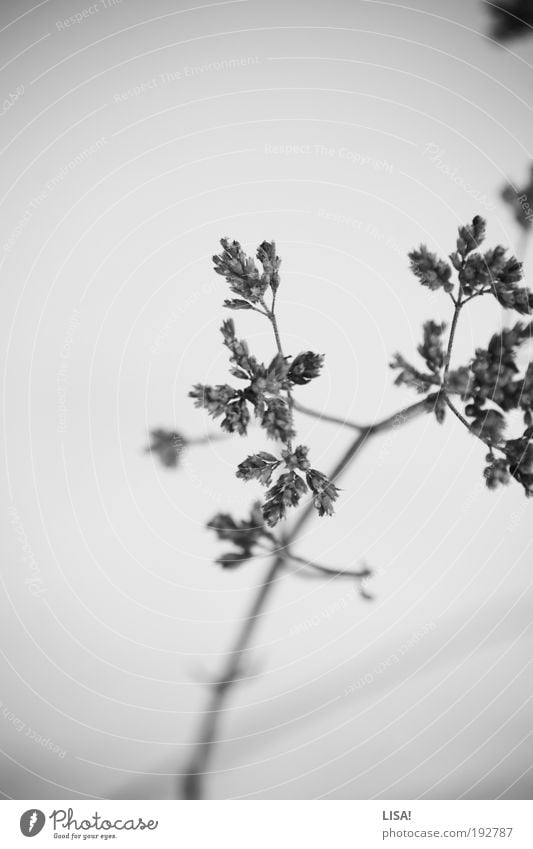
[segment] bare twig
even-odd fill
[[[342,426],[359,431],[365,430],[365,426],[352,422],[344,418],[335,416],[321,412],[305,406],[294,400],[294,409],[303,414],[317,419],[323,421]]]
[[[353,578],[363,580],[371,576],[372,570],[366,567],[359,570],[343,570],[325,566],[317,563],[307,558],[294,554],[286,549],[285,554],[286,558],[308,567],[314,571],[311,573],[307,572],[303,573],[307,576],[317,577],[317,573],[334,577]],[[303,574],[299,571],[298,575]]]

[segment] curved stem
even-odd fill
[[[256,628],[260,622],[267,602],[276,584],[277,577],[285,563],[286,554],[284,549],[289,547],[314,511],[311,498],[286,534],[282,536],[280,549],[276,554],[252,601],[249,613],[244,619],[234,645],[227,655],[221,676],[212,687],[210,699],[202,718],[196,743],[186,771],[181,777],[181,796],[186,799],[202,799],[204,794],[204,781],[208,771],[211,754],[218,741],[220,723],[230,690],[242,677],[243,659],[247,651]],[[423,413],[430,412],[437,396],[432,395],[374,424],[364,428],[352,441],[336,463],[329,476],[330,480],[336,480],[350,464],[361,448],[371,437],[406,423]]]
[[[324,566],[306,558],[287,551],[285,556],[291,560],[309,567],[318,573],[338,577],[362,579],[362,580],[371,576],[372,572],[369,568],[364,568],[360,570],[343,570],[330,567]],[[311,573],[302,573],[307,577],[318,577],[318,575]]]

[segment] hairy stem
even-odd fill
[[[276,584],[276,580],[285,564],[286,555],[285,551],[293,542],[314,511],[313,503],[311,498],[298,516],[290,529],[281,539],[281,546],[274,558],[263,580],[257,589],[248,613],[244,618],[233,647],[228,653],[220,678],[212,687],[209,702],[203,714],[196,742],[185,774],[181,776],[180,797],[187,799],[200,799],[204,797],[204,785],[212,753],[218,741],[220,723],[230,691],[243,677],[243,662],[256,628],[260,622],[267,602]],[[338,460],[329,476],[330,480],[336,480],[350,464],[361,448],[371,437],[407,423],[423,413],[431,412],[437,396],[432,395],[392,415],[361,430]]]

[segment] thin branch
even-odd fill
[[[470,424],[454,405],[446,394],[444,394],[444,399],[447,405],[458,419],[466,428],[470,434],[474,436],[484,444],[491,450],[497,450],[507,456],[505,449],[500,445],[492,440],[486,438],[479,434],[472,431]]]
[[[291,560],[309,567],[319,573],[336,577],[353,578],[364,580],[372,575],[372,571],[368,568],[364,568],[360,570],[343,570],[330,567],[324,566],[308,559],[294,554],[292,552],[285,550],[285,556]],[[308,577],[310,573],[303,573]]]
[[[204,779],[207,774],[211,754],[219,739],[219,726],[230,690],[242,677],[242,663],[256,628],[260,623],[267,602],[277,582],[278,576],[285,564],[286,552],[314,511],[313,503],[310,499],[290,529],[281,539],[282,548],[274,558],[252,601],[249,613],[243,618],[240,631],[233,647],[228,653],[220,679],[213,685],[209,702],[202,719],[197,740],[180,788],[185,799],[203,799]],[[330,480],[336,480],[350,464],[361,448],[371,437],[407,423],[420,415],[431,411],[437,396],[432,395],[366,428],[355,437],[336,463],[329,476]]]
[[[446,384],[451,362],[451,358],[459,316],[462,306],[462,298],[463,294],[462,289],[460,287],[458,296],[455,301],[455,305],[449,337],[447,349],[444,361],[444,367],[442,381],[443,388],[446,389]]]
[[[273,295],[272,305],[271,309],[269,309],[263,297],[259,300],[265,312],[264,313],[269,320],[272,326],[275,338],[277,350],[280,355],[284,357],[279,330],[275,313],[275,299]]]
[[[315,418],[319,420],[346,427],[354,430],[361,431],[365,429],[365,426],[355,423],[343,418],[320,412],[305,406],[294,400],[294,409],[303,414]]]

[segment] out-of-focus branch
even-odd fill
[[[198,736],[187,768],[180,781],[180,796],[188,800],[204,798],[204,786],[212,753],[219,739],[219,726],[230,691],[244,677],[243,662],[256,628],[260,624],[265,608],[285,564],[288,550],[314,511],[311,498],[286,534],[281,537],[281,545],[272,562],[252,601],[248,614],[243,618],[240,631],[233,647],[228,653],[221,676],[212,687],[208,704],[204,712]],[[386,418],[362,429],[353,440],[337,462],[329,476],[331,480],[337,479],[351,463],[364,445],[374,436],[389,431],[433,410],[437,395],[432,394]]]

